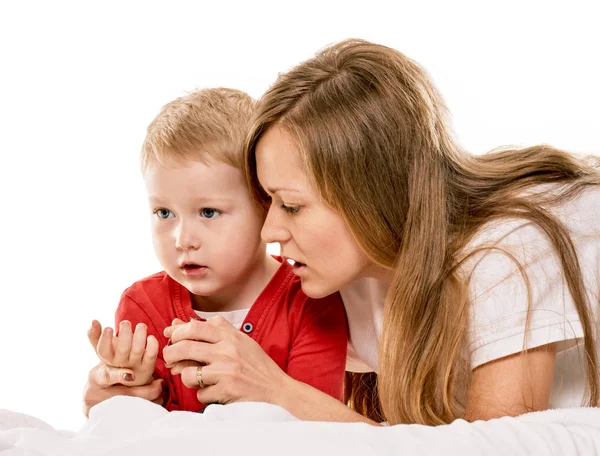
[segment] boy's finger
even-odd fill
[[[154,372],[159,351],[159,345],[157,339],[153,335],[147,336],[147,342],[143,356],[142,361],[142,370],[145,371]]]
[[[113,329],[107,326],[101,333],[97,346],[96,351],[101,360],[108,364],[113,364],[114,357],[113,342]]]
[[[136,326],[132,341],[131,350],[129,356],[129,364],[133,366],[141,363],[144,352],[146,347],[147,331],[147,326],[143,323],[138,323]]]
[[[92,320],[91,326],[87,333],[87,336],[90,343],[94,349],[95,351],[97,348],[98,342],[100,338],[102,331],[102,327],[100,323],[96,320]]]
[[[121,366],[129,364],[129,359],[131,348],[133,336],[131,325],[130,321],[124,320],[119,323],[119,331],[116,344],[115,351],[115,365]]]

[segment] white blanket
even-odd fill
[[[114,455],[133,456],[138,454],[167,456],[210,455],[325,455],[373,454],[466,456],[471,455],[600,455],[600,408],[588,408],[556,410],[528,414],[518,418],[505,418],[484,422],[468,423],[460,419],[447,426],[431,427],[416,425],[400,425],[380,428],[357,423],[300,422],[280,407],[259,403],[241,403],[224,406],[210,405],[203,414],[184,412],[166,412],[162,407],[137,398],[115,397],[93,408],[88,423],[77,432],[59,431],[33,417],[0,409],[0,449],[2,456],[23,455]]]

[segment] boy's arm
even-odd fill
[[[142,323],[147,326],[147,336],[153,335],[159,343],[159,348],[154,375],[155,379],[163,379],[163,386],[165,394],[165,401],[163,405],[168,411],[179,410],[179,406],[174,388],[174,382],[170,370],[166,368],[163,356],[163,350],[168,340],[163,336],[162,320],[156,321],[144,309],[142,305],[136,302],[134,298],[125,293],[121,297],[119,305],[115,314],[115,327],[118,328],[121,322],[126,320],[131,323],[132,328],[136,328],[137,324]]]
[[[348,330],[346,316],[342,300],[338,292],[321,299],[305,298],[304,311],[299,331],[291,346],[287,371],[288,375],[297,380],[307,384],[341,401],[343,397],[343,387],[348,339]]]

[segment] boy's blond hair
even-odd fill
[[[210,157],[239,169],[242,169],[243,152],[246,136],[255,105],[254,100],[246,93],[235,89],[223,88],[209,88],[194,91],[165,105],[147,128],[147,134],[142,147],[141,156],[141,167],[143,172],[153,163],[163,164],[188,160],[204,162]]]

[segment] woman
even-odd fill
[[[358,40],[348,40],[330,47],[280,77],[262,98],[247,150],[247,174],[257,196],[270,209],[262,233],[266,242],[280,242],[282,255],[292,261],[306,295],[317,298],[340,290],[347,310],[351,343],[350,370],[378,372],[348,375],[346,386],[350,408],[284,375],[254,342],[221,320],[180,324],[166,329],[173,343],[163,354],[189,387],[198,387],[198,373],[203,382],[197,396],[201,402],[264,401],[279,404],[301,419],[348,421],[374,419],[397,423],[443,424],[460,417],[470,420],[487,419],[562,406],[599,405],[598,343],[595,337],[600,292],[600,177],[594,165],[547,146],[497,151],[480,157],[468,155],[452,140],[442,99],[419,66],[394,49]]]

